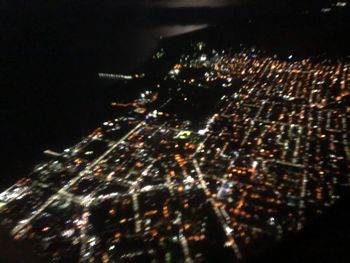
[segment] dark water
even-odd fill
[[[25,2],[22,9],[10,4],[0,11],[1,33],[0,46],[1,50],[0,63],[1,84],[0,109],[1,126],[0,133],[0,141],[2,148],[0,186],[4,187],[30,170],[33,164],[41,159],[43,150],[48,148],[59,150],[76,142],[103,121],[113,114],[109,106],[111,95],[123,97],[130,95],[121,86],[115,85],[115,92],[111,91],[111,85],[97,78],[97,72],[120,73],[128,73],[138,68],[151,57],[158,44],[160,36],[169,37],[202,28],[202,24],[190,25],[169,25],[148,22],[152,10],[148,8],[115,8],[110,12],[103,9],[96,11],[100,7],[91,5],[86,6],[77,4],[70,6],[71,2],[65,1],[66,5],[54,6],[44,3],[40,4]]]
[[[87,0],[83,1],[63,0],[59,1],[27,0],[0,0],[0,83],[1,87],[0,106],[0,143],[2,147],[0,186],[7,185],[30,170],[33,164],[41,159],[41,152],[48,148],[58,150],[75,143],[109,115],[110,92],[106,92],[106,84],[97,79],[97,72],[129,72],[139,67],[150,58],[158,44],[160,36],[169,37],[200,28],[204,25],[219,24],[228,20],[250,21],[251,17],[264,12],[272,15],[276,13],[300,9],[299,1],[259,1],[199,0],[195,1],[185,0],[178,1],[174,0],[161,1],[153,0],[112,1],[108,0],[99,1]],[[313,3],[317,3],[317,7],[322,6],[319,1],[308,1],[303,5],[305,10]],[[120,86],[116,94],[127,95]]]

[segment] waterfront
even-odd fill
[[[4,124],[1,128],[1,143],[6,149],[6,156],[2,159],[3,175],[0,179],[1,188],[13,182],[25,172],[31,169],[32,165],[42,158],[41,152],[49,147],[58,150],[65,145],[71,145],[95,127],[99,121],[109,117],[112,113],[109,105],[111,98],[117,94],[122,99],[133,99],[133,93],[123,92],[122,82],[111,87],[111,82],[105,82],[98,79],[98,72],[127,72],[139,67],[151,57],[158,43],[160,36],[169,37],[202,28],[206,25],[147,25],[147,10],[141,10],[130,14],[131,23],[127,25],[123,24],[119,26],[100,21],[95,17],[89,23],[82,16],[62,17],[47,17],[45,24],[38,24],[38,13],[30,13],[25,15],[27,19],[19,21],[17,16],[13,14],[2,17],[2,35],[6,35],[1,44],[2,52],[0,65],[2,74],[1,119]]]
[[[98,81],[97,72],[124,73],[141,66],[149,58],[156,47],[160,36],[172,36],[200,28],[204,25],[219,24],[232,19],[232,32],[228,36],[224,30],[222,40],[236,38],[235,42],[239,43],[240,39],[250,40],[250,45],[265,41],[264,48],[273,52],[287,53],[303,35],[312,35],[313,41],[308,38],[307,47],[300,45],[299,49],[313,53],[318,50],[341,50],[340,45],[346,46],[346,41],[327,42],[321,37],[328,31],[337,31],[338,25],[323,26],[311,25],[306,28],[299,28],[300,22],[296,23],[292,31],[305,30],[298,37],[282,36],[277,28],[274,34],[265,34],[264,23],[251,21],[251,17],[262,11],[261,5],[255,4],[245,9],[240,7],[239,2],[219,1],[220,7],[216,1],[201,1],[185,8],[180,4],[174,7],[171,0],[159,6],[148,6],[147,1],[115,2],[105,1],[97,6],[92,1],[78,2],[67,1],[57,4],[22,1],[22,6],[13,2],[2,1],[1,6],[1,58],[0,63],[2,92],[0,117],[3,123],[0,132],[1,143],[7,151],[2,160],[3,175],[0,179],[0,185],[4,187],[29,170],[35,162],[41,160],[41,152],[48,148],[59,150],[62,145],[70,145],[86,134],[111,113],[109,106],[112,92],[109,84]],[[263,7],[267,13],[271,11],[285,13],[292,17],[298,5],[286,7],[281,3],[272,7],[267,4]],[[207,2],[215,2],[216,8],[207,8]],[[318,10],[323,5],[318,2],[314,9]],[[130,96],[130,94],[118,92],[120,96]],[[266,28],[274,22],[268,21]],[[172,49],[181,48],[175,44]],[[311,10],[306,7],[300,11]],[[280,18],[282,22],[289,18]],[[268,20],[275,17],[268,15]],[[336,35],[340,33],[327,32]],[[220,42],[220,37],[215,41]]]

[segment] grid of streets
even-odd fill
[[[350,64],[343,61],[281,60],[252,49],[245,49],[240,52],[203,51],[204,42],[195,45],[191,53],[182,55],[178,63],[151,89],[143,92],[139,98],[130,104],[111,104],[132,108],[128,114],[106,122],[77,144],[47,162],[37,165],[31,174],[0,194],[0,223],[17,240],[28,239],[36,242],[39,254],[55,261],[73,260],[81,262],[131,262],[139,260],[146,262],[202,262],[226,255],[234,261],[244,259],[262,247],[281,239],[289,232],[296,232],[339,199],[342,191],[349,187],[349,145],[350,107],[346,104],[349,98]],[[203,109],[202,100],[214,101],[210,110],[202,121],[184,118],[180,110]],[[198,97],[206,93],[209,98]]]

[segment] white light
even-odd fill
[[[89,242],[91,247],[96,245],[96,242],[95,238],[91,238]]]
[[[152,189],[152,186],[146,186],[141,189],[144,191],[148,191]]]
[[[74,234],[74,229],[70,229],[63,231],[62,236],[65,237],[69,238],[70,237]]]
[[[347,4],[347,2],[337,2],[336,5],[338,7],[345,7]]]
[[[233,231],[233,229],[231,227],[227,226],[226,225],[225,230],[227,234],[231,234]]]
[[[187,178],[185,180],[186,183],[193,183],[194,181],[193,177],[189,176],[187,176]]]
[[[109,247],[109,250],[113,250],[115,247],[115,245],[113,245]]]
[[[205,135],[208,131],[208,129],[202,129],[198,131],[198,134],[201,135]]]
[[[330,12],[331,10],[331,8],[323,8],[322,7],[321,12],[326,13]]]

